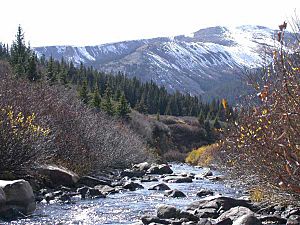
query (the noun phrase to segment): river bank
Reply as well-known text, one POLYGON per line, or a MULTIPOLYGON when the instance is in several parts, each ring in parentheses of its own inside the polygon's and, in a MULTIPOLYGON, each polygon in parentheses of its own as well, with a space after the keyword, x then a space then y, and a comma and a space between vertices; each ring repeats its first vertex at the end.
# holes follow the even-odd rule
MULTIPOLYGON (((37 204, 37 208, 33 215, 28 217, 13 221, 6 224, 50 224, 54 223, 69 224, 130 224, 134 223, 143 224, 149 224, 153 222, 155 224, 197 224, 200 221, 209 220, 212 224, 216 224, 214 220, 217 216, 221 216, 221 211, 215 207, 213 215, 205 213, 205 209, 212 211, 212 207, 206 208, 202 206, 201 210, 204 214, 199 216, 195 208, 192 210, 188 210, 187 206, 199 200, 206 201, 211 203, 220 201, 220 197, 225 198, 226 196, 226 201, 234 201, 241 197, 245 199, 249 197, 244 190, 238 189, 226 184, 222 179, 222 175, 217 171, 204 168, 198 168, 183 164, 171 164, 171 167, 163 165, 149 168, 146 164, 141 164, 133 169, 127 170, 115 170, 103 176, 105 174, 97 174, 96 179, 80 178, 77 182, 82 183, 76 187, 62 187, 42 189, 36 193, 37 204), (198 222, 196 223, 195 217, 192 221, 187 221, 188 218, 180 218, 183 214, 177 213, 171 215, 175 219, 160 213, 162 205, 168 205, 175 212, 189 212, 198 218, 198 222), (208 200, 204 199, 209 195, 213 195, 215 200, 208 200), (171 189, 168 194, 166 189, 171 189), (101 180, 102 184, 98 184, 101 180)), ((273 205, 263 212, 266 215, 274 215, 273 210, 275 208, 276 214, 286 213, 286 208, 273 205)), ((227 210, 223 207, 222 214, 227 210)), ((280 220, 287 222, 287 218, 282 218, 286 220, 280 220)), ((299 209, 293 213, 299 213, 299 209)))

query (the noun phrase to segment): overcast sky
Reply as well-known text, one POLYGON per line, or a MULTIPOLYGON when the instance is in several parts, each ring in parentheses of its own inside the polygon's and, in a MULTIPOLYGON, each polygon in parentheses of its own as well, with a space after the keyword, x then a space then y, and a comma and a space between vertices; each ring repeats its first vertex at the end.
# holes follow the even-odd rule
POLYGON ((182 34, 188 34, 206 27, 220 25, 226 26, 249 25, 261 25, 276 29, 277 25, 288 19, 295 14, 295 8, 299 16, 300 1, 298 0, 218 0, 124 0, 6 0, 0 0, 0 42, 11 43, 15 36, 18 24, 20 23, 25 32, 26 42, 30 41, 31 46, 60 45, 77 45, 82 46, 137 39, 164 36, 172 36, 182 34))

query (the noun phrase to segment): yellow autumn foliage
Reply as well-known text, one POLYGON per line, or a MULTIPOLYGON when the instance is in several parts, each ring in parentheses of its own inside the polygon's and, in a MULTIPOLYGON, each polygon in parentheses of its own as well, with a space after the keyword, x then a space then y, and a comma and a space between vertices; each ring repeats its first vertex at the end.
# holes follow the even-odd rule
POLYGON ((218 144, 213 144, 211 145, 203 146, 197 149, 195 149, 189 153, 185 160, 185 162, 193 165, 206 166, 210 164, 212 162, 213 158, 213 152, 217 150, 219 146, 218 144))
POLYGON ((263 190, 260 188, 254 188, 249 191, 250 193, 250 200, 253 202, 259 202, 263 201, 264 197, 265 199, 265 194, 263 190))
POLYGON ((26 133, 30 133, 31 135, 38 136, 40 135, 47 136, 51 130, 43 128, 35 123, 36 116, 34 112, 30 115, 26 116, 21 112, 15 112, 12 106, 11 106, 6 107, 1 109, 0 120, 0 124, 4 123, 4 121, 13 132, 13 134, 18 135, 23 135, 26 133))

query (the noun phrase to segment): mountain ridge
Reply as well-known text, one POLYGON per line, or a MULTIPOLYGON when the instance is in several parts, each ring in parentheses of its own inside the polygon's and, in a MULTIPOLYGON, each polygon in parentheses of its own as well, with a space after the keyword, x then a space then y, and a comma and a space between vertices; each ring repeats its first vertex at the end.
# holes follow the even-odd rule
MULTIPOLYGON (((218 26, 201 29, 189 35, 180 35, 172 37, 165 37, 117 42, 92 46, 77 47, 75 46, 50 46, 34 48, 39 56, 45 55, 48 59, 51 55, 56 59, 63 57, 67 60, 73 61, 75 65, 84 64, 105 72, 114 73, 121 71, 130 77, 137 77, 142 81, 153 81, 160 85, 165 86, 169 91, 173 92, 177 90, 195 95, 201 95, 213 92, 216 88, 233 83, 237 82, 241 73, 245 69, 261 67, 266 61, 270 61, 270 57, 265 54, 266 58, 262 57, 260 53, 274 44, 274 31, 266 27, 253 25, 245 25, 237 27, 230 27, 218 26)), ((221 97, 228 97, 226 92, 221 97)))

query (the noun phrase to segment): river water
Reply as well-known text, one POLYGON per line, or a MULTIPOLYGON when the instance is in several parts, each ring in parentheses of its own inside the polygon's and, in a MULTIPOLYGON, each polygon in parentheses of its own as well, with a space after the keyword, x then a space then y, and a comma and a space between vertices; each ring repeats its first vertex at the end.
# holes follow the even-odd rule
MULTIPOLYGON (((182 209, 193 201, 199 199, 195 194, 202 188, 211 190, 226 196, 236 197, 240 195, 238 191, 225 185, 222 181, 198 180, 194 179, 192 183, 166 183, 172 189, 177 189, 185 193, 188 197, 184 198, 175 198, 165 197, 163 191, 151 191, 147 189, 159 182, 146 182, 141 184, 146 188, 135 191, 125 191, 121 193, 109 195, 105 199, 82 200, 78 199, 75 203, 68 204, 52 203, 54 204, 39 203, 33 216, 29 218, 11 222, 10 224, 108 224, 112 225, 131 224, 138 221, 143 215, 155 215, 156 209, 159 204, 170 204, 182 209)), ((201 174, 203 169, 190 166, 186 164, 172 164, 172 170, 176 173, 188 173, 201 174)), ((213 171, 214 175, 218 175, 218 171, 213 171)))

